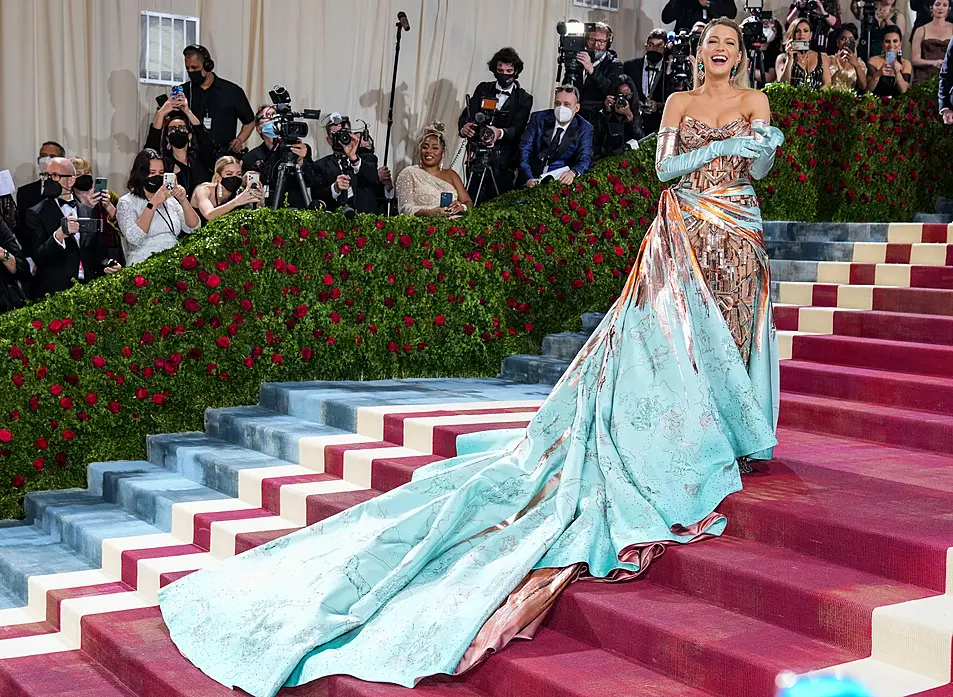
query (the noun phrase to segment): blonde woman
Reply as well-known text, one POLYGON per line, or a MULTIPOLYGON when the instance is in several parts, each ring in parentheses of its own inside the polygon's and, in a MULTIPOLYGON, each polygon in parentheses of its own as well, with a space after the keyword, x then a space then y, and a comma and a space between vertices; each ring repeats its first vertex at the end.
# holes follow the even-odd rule
POLYGON ((461 214, 473 206, 472 201, 459 175, 453 169, 442 168, 442 161, 447 148, 444 123, 434 122, 426 127, 418 143, 418 154, 419 164, 408 167, 401 171, 396 180, 396 190, 400 214, 427 217, 436 216, 447 217, 461 214), (449 196, 451 201, 448 205, 441 205, 441 199, 449 196))
POLYGON ((221 157, 216 161, 212 181, 198 186, 195 190, 191 199, 192 205, 205 222, 209 222, 236 209, 246 205, 263 203, 263 192, 260 186, 241 188, 248 182, 243 180, 241 162, 235 157, 227 155, 221 157))
POLYGON ((819 89, 830 85, 830 66, 828 56, 809 48, 813 34, 810 22, 806 19, 800 17, 787 28, 783 53, 778 56, 776 66, 778 81, 795 86, 807 86, 819 89))

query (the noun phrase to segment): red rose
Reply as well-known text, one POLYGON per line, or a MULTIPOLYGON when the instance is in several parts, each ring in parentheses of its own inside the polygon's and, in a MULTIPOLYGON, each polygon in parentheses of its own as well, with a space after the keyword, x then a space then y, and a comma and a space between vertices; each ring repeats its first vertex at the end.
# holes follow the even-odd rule
POLYGON ((69 430, 65 430, 62 432, 62 436, 65 440, 70 441, 74 439, 76 435, 75 431, 69 430))
POLYGON ((69 397, 64 397, 60 399, 60 404, 62 408, 67 410, 72 409, 73 405, 72 401, 69 397))
POLYGON ((572 282, 572 288, 577 290, 582 288, 584 286, 584 282, 579 279, 577 279, 572 282))
POLYGON ((310 360, 313 356, 313 351, 310 347, 305 347, 300 350, 301 359, 306 360, 310 360))
POLYGON ((183 305, 185 310, 191 313, 195 313, 200 310, 200 306, 198 302, 194 299, 189 298, 184 301, 183 305))
POLYGON ((132 293, 125 293, 123 297, 123 301, 128 305, 136 305, 136 296, 132 293))
POLYGON ((389 352, 393 353, 397 352, 398 348, 399 348, 397 344, 394 342, 389 342, 387 346, 389 352))
POLYGON ((408 316, 404 316, 404 323, 406 327, 410 327, 414 325, 414 320, 412 317, 408 316))
POLYGON ((17 374, 12 377, 13 382, 18 388, 22 387, 24 383, 24 379, 22 374, 17 374))
POLYGON ((533 331, 534 329, 534 325, 530 323, 528 323, 524 325, 524 330, 528 333, 533 331))
POLYGON ((0 442, 4 443, 8 443, 12 441, 13 435, 11 431, 4 429, 0 430, 0 442))
POLYGON ((94 368, 99 369, 103 368, 106 364, 106 360, 100 356, 95 356, 92 360, 92 364, 94 368))
POLYGON ((98 395, 94 393, 89 393, 85 398, 85 403, 89 406, 95 406, 98 401, 98 395))
POLYGON ((261 271, 264 266, 264 262, 259 259, 255 259, 250 262, 251 268, 255 271, 261 271))
POLYGON ((45 460, 42 458, 38 458, 33 461, 32 465, 37 473, 41 472, 45 464, 45 460))
POLYGON ((159 405, 163 405, 166 399, 165 395, 157 393, 158 394, 153 394, 151 399, 152 403, 159 405))
POLYGON ((181 267, 185 270, 191 270, 195 269, 198 263, 196 257, 192 256, 187 256, 182 259, 181 263, 181 267))
POLYGON ((11 485, 15 488, 21 488, 25 486, 26 482, 24 478, 20 475, 15 475, 11 480, 11 485))
POLYGON ((59 384, 53 384, 49 389, 50 394, 55 397, 61 396, 63 389, 59 384))
POLYGON ((413 285, 409 285, 405 291, 407 296, 410 297, 414 297, 415 293, 416 293, 415 288, 413 285))
POLYGON ((226 336, 221 336, 216 341, 217 346, 222 349, 228 349, 230 346, 230 339, 226 336))
POLYGON ((205 282, 208 287, 213 288, 220 286, 221 281, 220 277, 216 274, 210 274, 205 282))
POLYGON ((35 442, 35 448, 42 450, 46 450, 49 444, 47 439, 43 437, 38 437, 35 442))
POLYGON ((412 245, 412 238, 408 235, 400 235, 399 242, 402 247, 407 248, 412 245))
POLYGON ((470 324, 466 324, 464 327, 464 331, 468 336, 473 334, 476 330, 475 326, 470 324))
POLYGON ((148 281, 142 276, 136 276, 134 279, 134 283, 135 287, 140 288, 144 287, 148 285, 148 281))
POLYGON ((23 355, 21 350, 16 346, 12 346, 9 351, 10 358, 14 360, 20 359, 23 355))
POLYGON ((279 365, 283 364, 284 360, 282 355, 275 352, 272 356, 272 363, 278 365, 279 365))
POLYGON ((94 333, 90 332, 86 334, 85 340, 88 345, 94 345, 96 342, 98 336, 94 333))
POLYGON ((56 464, 61 467, 65 466, 67 462, 67 457, 65 453, 59 452, 55 457, 56 464))
POLYGON ((121 410, 121 407, 118 402, 112 400, 107 406, 108 410, 115 414, 121 410))
POLYGON ((444 326, 446 320, 444 315, 439 315, 435 317, 434 322, 435 326, 444 326))
POLYGON ((331 312, 329 316, 330 321, 335 324, 339 323, 341 318, 339 314, 335 312, 331 312))
POLYGON ((149 396, 149 392, 145 388, 141 387, 136 389, 135 396, 136 399, 145 399, 149 396))
POLYGON ((381 220, 377 220, 375 224, 376 229, 383 229, 385 223, 381 220))

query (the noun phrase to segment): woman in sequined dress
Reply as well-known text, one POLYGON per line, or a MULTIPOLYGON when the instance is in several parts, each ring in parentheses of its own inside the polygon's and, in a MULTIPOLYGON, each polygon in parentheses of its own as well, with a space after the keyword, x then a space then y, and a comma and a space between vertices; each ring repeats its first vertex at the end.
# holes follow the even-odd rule
POLYGON ((727 520, 714 510, 726 496, 741 489, 738 458, 769 457, 775 442, 778 370, 768 267, 752 178, 766 175, 782 138, 770 125, 767 98, 745 87, 747 71, 740 29, 731 20, 715 20, 704 29, 698 54, 698 89, 668 100, 658 141, 657 168, 660 179, 678 181, 665 192, 624 290, 517 441, 428 465, 415 471, 412 481, 327 519, 170 584, 159 591, 160 606, 173 640, 184 654, 212 678, 260 697, 334 673, 411 687, 427 675, 462 673, 515 638, 531 638, 562 591, 575 580, 620 581, 636 578, 667 548, 722 534, 727 520))

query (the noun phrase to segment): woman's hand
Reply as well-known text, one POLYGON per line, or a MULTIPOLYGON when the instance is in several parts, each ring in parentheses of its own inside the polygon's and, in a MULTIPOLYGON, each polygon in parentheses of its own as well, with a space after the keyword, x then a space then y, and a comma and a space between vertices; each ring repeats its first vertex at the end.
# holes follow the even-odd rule
POLYGON ((240 206, 255 203, 259 203, 263 201, 263 194, 261 189, 256 189, 246 188, 235 199, 237 206, 240 206))
POLYGON ((793 40, 786 40, 784 43, 784 53, 790 58, 792 58, 796 55, 797 51, 795 50, 793 40))
POLYGON ((467 210, 467 206, 458 200, 452 202, 450 206, 441 210, 445 210, 447 215, 456 215, 461 214, 467 210))
POLYGON ((172 191, 171 195, 182 204, 187 203, 187 193, 185 189, 181 184, 177 184, 172 191))
POLYGON ((163 204, 172 195, 172 191, 163 184, 150 198, 150 202, 156 207, 163 204))

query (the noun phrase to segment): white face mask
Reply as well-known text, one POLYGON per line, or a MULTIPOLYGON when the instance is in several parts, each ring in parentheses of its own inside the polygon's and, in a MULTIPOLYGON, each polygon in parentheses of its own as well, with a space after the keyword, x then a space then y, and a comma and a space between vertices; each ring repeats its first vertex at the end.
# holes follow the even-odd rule
POLYGON ((764 34, 766 39, 769 44, 774 40, 776 36, 775 30, 772 26, 772 28, 764 28, 764 34))
POLYGON ((49 163, 52 158, 48 156, 43 156, 38 159, 38 172, 41 173, 45 172, 47 164, 49 163))
POLYGON ((554 112, 556 120, 559 124, 565 124, 569 122, 574 115, 571 108, 564 106, 558 106, 554 108, 554 112))

